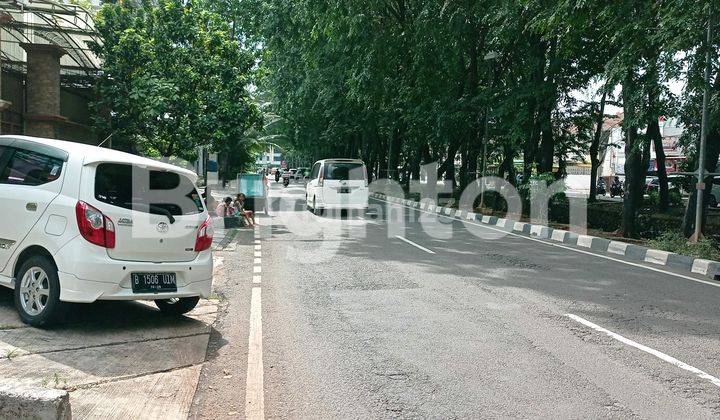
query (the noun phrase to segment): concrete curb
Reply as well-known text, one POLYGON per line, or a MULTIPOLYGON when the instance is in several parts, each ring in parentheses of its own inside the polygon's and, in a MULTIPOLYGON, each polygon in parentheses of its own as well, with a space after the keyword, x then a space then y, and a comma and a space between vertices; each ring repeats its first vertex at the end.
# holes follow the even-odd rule
POLYGON ((69 395, 67 391, 54 389, 35 388, 12 386, 0 383, 0 419, 26 419, 49 420, 68 420, 72 419, 69 395))
POLYGON ((552 228, 547 226, 515 221, 510 219, 482 215, 464 210, 457 210, 446 207, 426 203, 418 204, 412 200, 400 199, 389 197, 379 193, 372 193, 371 196, 393 202, 406 204, 411 207, 416 207, 430 212, 444 215, 455 218, 461 221, 474 221, 493 226, 505 231, 538 238, 586 249, 625 257, 627 259, 654 265, 670 267, 678 270, 703 276, 712 279, 720 280, 720 262, 702 259, 695 259, 687 256, 606 239, 552 228))

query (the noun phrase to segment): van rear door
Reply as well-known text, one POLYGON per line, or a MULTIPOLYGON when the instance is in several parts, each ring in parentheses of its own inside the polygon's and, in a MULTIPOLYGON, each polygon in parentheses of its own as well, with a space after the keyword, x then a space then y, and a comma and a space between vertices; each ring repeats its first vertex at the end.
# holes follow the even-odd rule
POLYGON ((95 167, 94 178, 94 195, 92 204, 112 220, 115 225, 116 235, 116 246, 107 250, 109 257, 116 260, 147 262, 186 262, 194 260, 198 255, 194 250, 199 227, 207 218, 201 197, 191 180, 180 173, 117 163, 100 163, 95 167))
POLYGON ((339 206, 354 206, 367 205, 367 177, 365 165, 361 162, 357 161, 325 161, 323 171, 323 200, 326 205, 339 206))

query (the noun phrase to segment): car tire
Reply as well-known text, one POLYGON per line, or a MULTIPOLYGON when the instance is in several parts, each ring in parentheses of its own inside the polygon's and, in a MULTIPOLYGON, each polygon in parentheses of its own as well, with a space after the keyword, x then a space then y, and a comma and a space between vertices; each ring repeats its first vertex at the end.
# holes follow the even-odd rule
POLYGON ((57 268, 51 259, 45 256, 38 255, 32 257, 23 263, 19 270, 14 289, 14 302, 21 319, 25 323, 34 327, 43 328, 53 325, 60 320, 64 307, 60 299, 60 286, 57 268))
POLYGON ((313 214, 317 216, 321 216, 322 214, 322 209, 318 209, 316 203, 316 199, 314 196, 313 201, 313 214))
POLYGON ((199 301, 199 297, 187 297, 189 298, 159 299, 154 301, 160 311, 165 314, 179 316, 189 312, 195 308, 199 301))

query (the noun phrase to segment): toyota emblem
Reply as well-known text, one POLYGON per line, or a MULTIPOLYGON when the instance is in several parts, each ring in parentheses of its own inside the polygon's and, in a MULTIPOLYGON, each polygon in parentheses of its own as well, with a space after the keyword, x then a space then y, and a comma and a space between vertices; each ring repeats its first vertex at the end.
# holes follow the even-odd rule
POLYGON ((160 233, 166 233, 169 231, 169 227, 168 223, 164 222, 159 222, 157 225, 157 231, 160 233))

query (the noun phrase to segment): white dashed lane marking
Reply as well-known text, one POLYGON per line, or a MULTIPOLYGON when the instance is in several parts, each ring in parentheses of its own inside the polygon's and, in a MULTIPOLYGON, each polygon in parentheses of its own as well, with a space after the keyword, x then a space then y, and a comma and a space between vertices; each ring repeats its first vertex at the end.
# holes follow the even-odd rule
POLYGON ((426 252, 430 254, 435 254, 435 252, 418 244, 407 239, 399 235, 396 235, 395 238, 399 239, 413 246, 426 252))
POLYGON ((652 355, 675 366, 690 372, 701 378, 709 381, 714 385, 720 387, 720 379, 709 374, 697 368, 687 364, 673 357, 659 351, 646 346, 604 328, 585 319, 573 314, 566 314, 566 316, 581 324, 594 330, 605 334, 618 341, 652 355))

